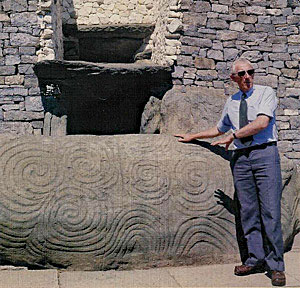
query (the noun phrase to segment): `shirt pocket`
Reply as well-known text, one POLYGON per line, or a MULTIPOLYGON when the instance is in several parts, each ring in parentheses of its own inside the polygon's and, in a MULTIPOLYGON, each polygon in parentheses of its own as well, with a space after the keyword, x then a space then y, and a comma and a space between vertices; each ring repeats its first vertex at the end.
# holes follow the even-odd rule
POLYGON ((248 121, 250 122, 254 121, 257 117, 258 109, 253 105, 248 105, 248 121))

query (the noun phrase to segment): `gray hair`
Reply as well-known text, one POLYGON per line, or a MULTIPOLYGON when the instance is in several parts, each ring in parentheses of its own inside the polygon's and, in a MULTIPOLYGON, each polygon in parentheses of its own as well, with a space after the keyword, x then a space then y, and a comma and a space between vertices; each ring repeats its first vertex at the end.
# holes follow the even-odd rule
POLYGON ((253 66, 250 61, 245 58, 240 58, 236 60, 235 60, 232 65, 231 73, 233 74, 236 73, 236 68, 237 64, 241 63, 248 64, 252 67, 253 66))

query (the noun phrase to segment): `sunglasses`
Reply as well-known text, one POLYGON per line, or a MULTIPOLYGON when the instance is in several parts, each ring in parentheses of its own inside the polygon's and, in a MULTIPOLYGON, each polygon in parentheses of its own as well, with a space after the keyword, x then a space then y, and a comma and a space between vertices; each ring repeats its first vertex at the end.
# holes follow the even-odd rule
POLYGON ((232 73, 235 74, 236 74, 240 77, 241 77, 245 76, 246 72, 249 76, 252 76, 254 74, 255 70, 253 69, 249 69, 251 70, 244 71, 240 71, 236 73, 232 73))

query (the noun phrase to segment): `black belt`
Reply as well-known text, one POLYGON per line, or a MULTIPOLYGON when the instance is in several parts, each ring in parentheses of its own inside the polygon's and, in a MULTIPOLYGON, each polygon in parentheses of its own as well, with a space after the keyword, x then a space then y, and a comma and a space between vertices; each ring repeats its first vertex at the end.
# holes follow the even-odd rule
POLYGON ((244 148, 238 149, 235 150, 234 153, 240 154, 252 152, 250 151, 255 150, 264 149, 268 146, 277 146, 277 142, 273 141, 275 142, 269 142, 258 145, 256 145, 244 148))

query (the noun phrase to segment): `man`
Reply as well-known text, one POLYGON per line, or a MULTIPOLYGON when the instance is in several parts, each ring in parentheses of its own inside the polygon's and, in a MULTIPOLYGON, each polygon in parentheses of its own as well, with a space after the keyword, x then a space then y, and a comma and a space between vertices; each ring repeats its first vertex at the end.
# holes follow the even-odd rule
POLYGON ((231 79, 238 84, 240 90, 227 100, 220 120, 216 126, 196 134, 176 134, 180 142, 189 142, 195 139, 212 138, 223 134, 231 129, 232 133, 213 143, 211 145, 225 144, 226 151, 233 141, 234 150, 231 164, 235 187, 240 207, 240 217, 243 233, 246 241, 247 253, 242 265, 235 267, 234 274, 240 276, 263 272, 267 269, 272 272, 272 286, 284 286, 286 282, 284 273, 283 244, 280 218, 282 186, 279 153, 276 145, 277 133, 275 121, 275 112, 277 105, 277 101, 274 90, 268 86, 253 85, 254 73, 253 67, 248 60, 241 58, 234 62, 232 68, 231 79))

